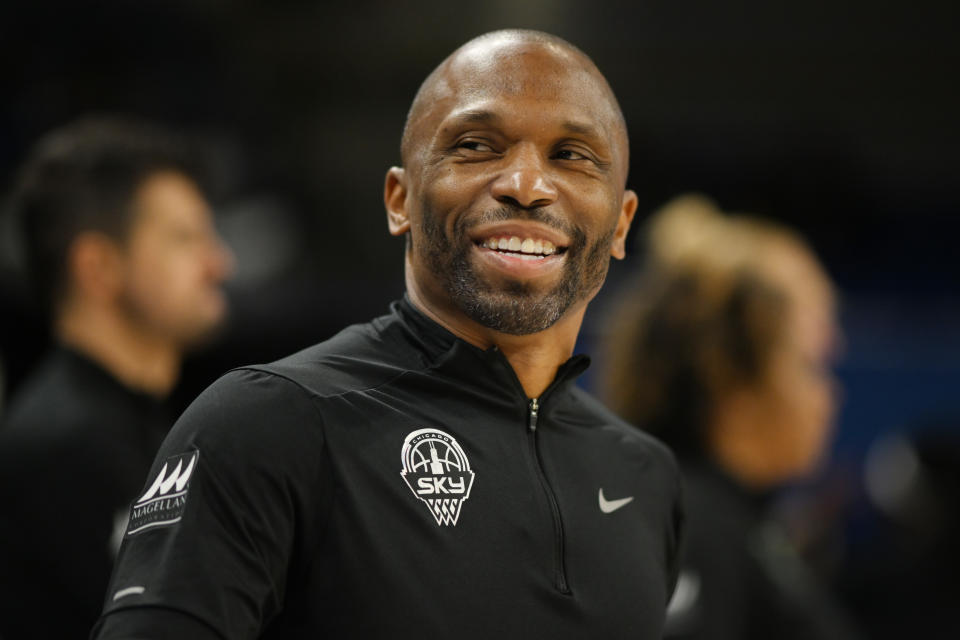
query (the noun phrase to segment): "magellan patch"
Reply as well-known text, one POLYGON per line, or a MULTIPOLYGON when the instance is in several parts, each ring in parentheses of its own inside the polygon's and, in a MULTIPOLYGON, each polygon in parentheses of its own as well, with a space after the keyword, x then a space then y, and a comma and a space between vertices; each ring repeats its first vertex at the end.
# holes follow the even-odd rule
POLYGON ((456 525, 464 502, 468 499, 475 475, 471 469, 465 453, 455 438, 438 429, 424 428, 409 433, 404 440, 401 455, 403 467, 401 475, 415 496, 426 504, 439 525, 456 525))
POLYGON ((147 491, 132 505, 126 535, 129 536, 150 528, 174 524, 181 519, 186 503, 191 476, 195 473, 200 451, 195 450, 168 458, 147 491))

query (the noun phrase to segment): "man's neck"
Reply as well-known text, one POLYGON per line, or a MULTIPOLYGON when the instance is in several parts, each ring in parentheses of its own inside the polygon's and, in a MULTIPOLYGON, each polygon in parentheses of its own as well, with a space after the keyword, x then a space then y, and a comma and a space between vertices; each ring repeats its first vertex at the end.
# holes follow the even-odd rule
POLYGON ((571 309, 552 326, 540 332, 527 335, 514 335, 502 333, 479 324, 456 310, 429 304, 418 288, 408 281, 407 291, 412 303, 423 313, 461 339, 484 350, 496 345, 504 354, 529 398, 537 398, 548 388, 555 378, 557 371, 572 355, 586 308, 585 303, 571 309))
POLYGON ((498 334, 499 339, 496 343, 512 366, 528 397, 533 398, 539 397, 555 379, 557 371, 572 355, 580 325, 582 323, 583 311, 579 311, 574 318, 565 317, 549 328, 541 332, 527 336, 517 336, 498 334), (560 325, 568 322, 576 325, 571 329, 560 325))
POLYGON ((53 330, 61 343, 81 353, 100 365, 127 387, 158 397, 163 397, 169 394, 177 380, 181 361, 180 351, 168 341, 151 337, 116 310, 75 306, 59 314, 53 330))

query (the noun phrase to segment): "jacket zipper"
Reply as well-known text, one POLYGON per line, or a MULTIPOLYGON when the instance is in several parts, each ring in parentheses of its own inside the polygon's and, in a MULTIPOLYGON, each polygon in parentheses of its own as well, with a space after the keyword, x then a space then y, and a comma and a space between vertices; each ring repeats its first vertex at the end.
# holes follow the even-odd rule
POLYGON ((561 593, 567 594, 571 593, 567 580, 565 561, 565 537, 559 507, 554 493, 546 477, 537 445, 536 433, 540 406, 538 398, 534 398, 529 401, 528 425, 528 439, 538 475, 541 485, 549 503, 553 520, 555 539, 556 587, 561 593))

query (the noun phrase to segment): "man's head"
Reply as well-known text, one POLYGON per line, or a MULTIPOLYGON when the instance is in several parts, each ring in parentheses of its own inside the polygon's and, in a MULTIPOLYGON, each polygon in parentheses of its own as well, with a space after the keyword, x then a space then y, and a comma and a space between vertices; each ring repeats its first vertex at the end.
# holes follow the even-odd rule
POLYGON ((386 177, 385 200, 392 234, 409 234, 407 256, 408 284, 433 307, 503 333, 521 335, 543 331, 573 309, 582 309, 598 290, 606 275, 610 256, 623 258, 624 240, 636 207, 636 196, 625 188, 628 164, 628 146, 624 118, 608 84, 588 56, 558 37, 531 31, 498 31, 476 38, 453 53, 423 83, 410 110, 402 139, 403 168, 392 168, 386 177))
POLYGON ((38 143, 23 169, 15 201, 25 241, 27 265, 38 293, 57 320, 80 304, 105 305, 117 310, 137 330, 180 347, 187 347, 201 339, 223 321, 227 307, 220 286, 229 271, 231 259, 213 229, 210 208, 196 183, 188 151, 175 135, 144 123, 113 119, 85 119, 51 133, 38 143))

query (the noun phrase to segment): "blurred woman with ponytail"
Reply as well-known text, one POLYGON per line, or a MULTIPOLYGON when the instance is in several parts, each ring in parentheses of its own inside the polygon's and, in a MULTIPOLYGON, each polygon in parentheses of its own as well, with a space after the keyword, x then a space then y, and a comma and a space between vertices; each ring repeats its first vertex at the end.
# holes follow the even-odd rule
POLYGON ((608 404, 625 418, 655 434, 672 446, 684 471, 688 528, 684 568, 668 612, 668 637, 696 639, 811 639, 856 638, 849 624, 765 513, 772 491, 813 471, 826 448, 837 403, 836 385, 830 369, 838 338, 835 287, 807 243, 796 233, 778 223, 751 216, 725 214, 706 198, 686 195, 669 203, 650 220, 645 234, 645 260, 614 313, 607 350, 605 384, 608 404))

